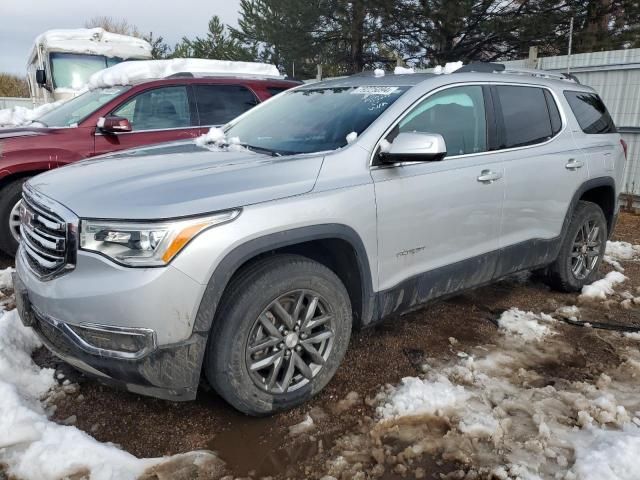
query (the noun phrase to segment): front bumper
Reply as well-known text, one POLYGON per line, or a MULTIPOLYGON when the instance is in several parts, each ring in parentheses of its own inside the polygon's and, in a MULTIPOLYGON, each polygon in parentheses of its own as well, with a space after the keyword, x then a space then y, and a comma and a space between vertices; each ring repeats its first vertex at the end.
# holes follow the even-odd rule
MULTIPOLYGON (((155 269, 145 271, 129 269, 133 279, 122 271, 117 277, 121 280, 116 288, 108 283, 96 292, 96 283, 83 281, 82 274, 92 262, 80 262, 76 271, 48 282, 39 281, 31 272, 18 253, 14 278, 17 306, 23 322, 33 328, 45 346, 55 355, 71 365, 109 384, 122 387, 132 392, 170 400, 193 400, 196 396, 207 339, 207 332, 192 332, 193 318, 189 315, 175 316, 175 312, 187 309, 174 296, 185 292, 187 286, 190 294, 200 290, 198 285, 189 284, 181 277, 182 282, 167 290, 165 275, 175 281, 176 271, 155 269), (159 318, 153 314, 149 298, 164 306, 164 311, 170 313, 159 318), (134 290, 133 295, 122 294, 123 283, 134 290), (146 306, 149 317, 139 316, 146 306), (180 338, 170 343, 166 339, 180 338), (135 275, 144 276, 136 281, 135 275), (188 329, 183 324, 186 320, 188 329)), ((114 268, 109 265, 92 266, 94 279, 106 280, 99 274, 101 268, 114 268)), ((188 310, 196 312, 197 307, 195 303, 188 310)), ((105 261, 98 259, 92 259, 100 263, 105 261)))

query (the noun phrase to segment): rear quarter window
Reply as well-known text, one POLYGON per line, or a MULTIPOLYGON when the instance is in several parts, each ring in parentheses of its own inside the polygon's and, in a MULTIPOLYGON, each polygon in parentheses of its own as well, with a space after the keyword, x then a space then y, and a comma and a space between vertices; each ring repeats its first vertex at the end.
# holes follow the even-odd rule
POLYGON ((597 94, 588 92, 566 91, 564 93, 571 109, 584 133, 591 134, 601 134, 616 133, 617 130, 613 121, 603 102, 597 94))
POLYGON ((498 105, 502 115, 504 132, 500 148, 515 148, 544 142, 553 137, 555 128, 559 130, 558 124, 553 125, 552 113, 543 89, 538 87, 520 86, 501 86, 496 86, 498 105))

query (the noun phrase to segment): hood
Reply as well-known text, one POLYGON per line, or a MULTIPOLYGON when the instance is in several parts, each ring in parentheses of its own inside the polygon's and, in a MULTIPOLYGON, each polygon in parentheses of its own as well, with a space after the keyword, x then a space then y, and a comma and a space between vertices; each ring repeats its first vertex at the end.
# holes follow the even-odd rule
POLYGON ((87 160, 41 174, 28 181, 30 185, 43 194, 62 204, 82 218, 124 219, 161 219, 201 214, 299 195, 311 191, 319 173, 323 157, 273 157, 248 151, 210 151, 185 144, 175 147, 165 154, 150 154, 153 150, 144 149, 131 155, 120 154, 87 160))

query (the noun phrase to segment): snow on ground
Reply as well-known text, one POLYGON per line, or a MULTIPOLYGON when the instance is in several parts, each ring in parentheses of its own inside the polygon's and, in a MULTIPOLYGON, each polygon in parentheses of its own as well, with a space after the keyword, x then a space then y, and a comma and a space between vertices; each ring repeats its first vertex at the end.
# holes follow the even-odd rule
POLYGON ((540 322, 551 322, 555 321, 552 317, 543 313, 537 315, 531 312, 524 312, 515 308, 504 312, 498 320, 499 327, 504 331, 522 336, 526 340, 540 340, 550 333, 550 327, 540 322))
POLYGON ((273 78, 283 78, 275 65, 255 62, 243 62, 203 59, 191 58, 177 58, 168 60, 152 60, 123 62, 95 73, 90 78, 87 86, 91 89, 119 85, 126 85, 138 81, 156 78, 164 78, 178 73, 185 72, 218 75, 252 75, 273 78))
MULTIPOLYGON (((150 469, 178 470, 186 465, 210 471, 222 468, 220 460, 210 452, 197 452, 165 458, 139 459, 111 444, 101 443, 75 427, 57 424, 47 418, 48 397, 63 394, 54 377, 54 370, 37 366, 31 358, 31 353, 42 345, 32 329, 23 326, 16 310, 6 311, 0 302, 0 465, 5 465, 10 477, 22 480, 57 480, 71 476, 93 480, 118 480, 137 479, 150 469)), ((0 270, 0 279, 3 289, 11 288, 9 277, 11 269, 0 270)), ((4 477, 0 468, 0 479, 4 477)))
MULTIPOLYGON (((420 473, 415 459, 423 455, 460 464, 462 469, 448 475, 440 475, 444 479, 471 479, 490 478, 504 480, 637 480, 640 467, 640 398, 637 394, 637 383, 640 376, 640 351, 621 340, 623 336, 615 333, 620 363, 608 368, 592 381, 571 380, 560 375, 549 382, 544 370, 544 365, 557 365, 559 369, 575 355, 574 349, 558 329, 565 323, 558 322, 550 315, 525 312, 513 308, 501 314, 498 323, 502 334, 494 344, 479 346, 455 356, 453 360, 428 359, 421 376, 404 378, 399 386, 386 386, 375 398, 377 417, 361 432, 338 439, 335 456, 327 464, 327 474, 337 478, 352 478, 364 470, 378 477, 388 469, 403 476, 420 473), (367 461, 364 452, 373 452, 367 461)), ((581 314, 576 306, 556 310, 553 315, 576 318, 581 314)), ((610 276, 607 285, 614 285, 625 278, 619 275, 610 276)))
POLYGON ((620 261, 632 261, 640 258, 640 245, 634 245, 630 243, 622 241, 608 241, 606 245, 605 255, 604 255, 603 260, 613 266, 618 272, 624 272, 624 268, 621 266, 620 261))
POLYGON ((605 300, 607 295, 610 295, 614 292, 613 287, 618 284, 622 283, 628 278, 618 271, 610 272, 603 278, 589 285, 584 286, 579 299, 605 300))
POLYGON ((32 109, 24 107, 17 106, 7 109, 0 110, 0 127, 13 127, 25 125, 37 120, 41 116, 59 106, 64 101, 59 101, 41 105, 32 109))
POLYGON ((14 272, 14 268, 7 268, 3 270, 0 270, 0 289, 9 289, 13 287, 12 278, 11 274, 14 272))

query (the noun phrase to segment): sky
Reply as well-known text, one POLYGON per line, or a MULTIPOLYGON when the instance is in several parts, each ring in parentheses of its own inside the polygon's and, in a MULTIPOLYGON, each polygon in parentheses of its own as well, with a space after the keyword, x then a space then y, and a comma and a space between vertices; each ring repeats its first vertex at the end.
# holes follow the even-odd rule
POLYGON ((154 36, 161 35, 168 44, 172 46, 184 36, 192 37, 206 34, 209 18, 217 14, 225 24, 237 25, 239 0, 74 0, 0 0, 0 72, 22 75, 26 73, 27 58, 36 36, 49 29, 66 28, 82 28, 86 21, 96 16, 111 16, 115 18, 124 18, 143 32, 153 32, 154 36))

